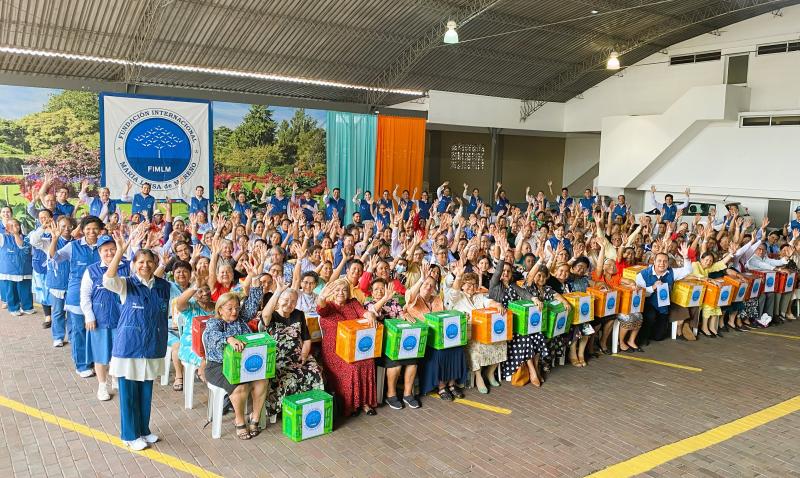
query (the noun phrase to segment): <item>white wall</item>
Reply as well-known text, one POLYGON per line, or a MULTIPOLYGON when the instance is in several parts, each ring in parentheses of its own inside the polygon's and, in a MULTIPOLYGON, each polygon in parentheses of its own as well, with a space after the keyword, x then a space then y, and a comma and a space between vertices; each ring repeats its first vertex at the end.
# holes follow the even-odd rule
POLYGON ((565 153, 563 171, 563 184, 567 186, 584 174, 599 162, 600 154, 600 135, 594 134, 569 135, 565 141, 565 153))

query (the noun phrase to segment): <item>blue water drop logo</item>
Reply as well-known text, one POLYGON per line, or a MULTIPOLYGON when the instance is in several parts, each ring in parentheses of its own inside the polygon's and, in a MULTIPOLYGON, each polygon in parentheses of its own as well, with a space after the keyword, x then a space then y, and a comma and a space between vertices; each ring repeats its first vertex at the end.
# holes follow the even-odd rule
POLYGON ((557 330, 560 330, 564 328, 565 326, 566 320, 565 316, 561 315, 557 321, 556 326, 557 330))
POLYGON ((728 300, 729 296, 729 292, 728 290, 724 290, 721 294, 721 299, 724 303, 725 302, 728 300))
POLYGON ((668 299, 668 293, 666 289, 661 289, 659 292, 659 297, 661 300, 665 300, 668 299))
POLYGON ((448 339, 453 339, 458 335, 459 331, 459 327, 455 324, 451 324, 446 327, 445 334, 448 339))
POLYGON ((795 277, 791 276, 787 278, 786 285, 786 289, 791 289, 793 286, 794 278, 795 277))
POLYGON ((502 334, 505 330, 505 321, 503 320, 496 320, 493 325, 493 329, 495 334, 502 334))
POLYGON ((767 287, 773 287, 774 283, 774 278, 770 276, 766 279, 766 283, 767 287))
POLYGON ((537 327, 539 324, 541 320, 541 316, 539 312, 535 311, 531 313, 530 318, 530 323, 531 327, 537 327))
POLYGON ((581 305, 581 307, 580 312, 581 316, 588 316, 590 312, 590 305, 586 302, 581 305))
POLYGON ((259 355, 251 355, 245 360, 244 367, 246 371, 252 373, 256 372, 261 369, 264 363, 263 357, 259 355))
POLYGON ((615 306, 615 299, 612 295, 612 297, 609 297, 607 303, 607 309, 613 309, 615 306))
POLYGON ((322 421, 322 414, 317 410, 312 410, 306 415, 305 422, 306 427, 310 429, 314 429, 318 427, 322 421))
POLYGON ((412 336, 408 336, 402 341, 402 346, 405 351, 411 351, 415 349, 417 344, 417 339, 415 336, 411 335, 412 336))
POLYGON ((739 288, 737 295, 738 298, 743 298, 744 295, 746 290, 744 287, 740 287, 742 288, 739 288))
POLYGON ((640 296, 638 294, 633 297, 632 302, 634 308, 638 308, 640 304, 641 300, 640 296))
POLYGON ((365 336, 360 339, 357 346, 359 351, 362 352, 366 352, 370 350, 372 348, 373 344, 373 340, 370 336, 365 336))
POLYGON ((692 295, 692 301, 695 302, 699 300, 700 298, 700 292, 699 290, 695 290, 692 295))

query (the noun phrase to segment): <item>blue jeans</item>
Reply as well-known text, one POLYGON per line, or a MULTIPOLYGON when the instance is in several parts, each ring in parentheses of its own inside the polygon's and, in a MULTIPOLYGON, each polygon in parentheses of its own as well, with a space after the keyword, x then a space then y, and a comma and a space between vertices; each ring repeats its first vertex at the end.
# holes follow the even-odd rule
POLYGON ((151 408, 153 381, 136 381, 130 380, 120 377, 118 380, 120 405, 121 427, 121 439, 124 441, 132 441, 140 437, 146 436, 150 434, 149 424, 151 408))
POLYGON ((66 332, 65 308, 65 300, 57 298, 49 294, 49 301, 51 304, 51 318, 52 322, 51 331, 53 340, 64 340, 66 332))
POLYGON ((31 279, 25 279, 18 282, 6 280, 0 281, 0 286, 3 291, 2 296, 8 306, 8 311, 11 312, 22 310, 29 311, 33 310, 33 301, 31 279))
POLYGON ((67 315, 70 325, 70 331, 71 353, 77 371, 80 372, 91 369, 90 364, 86 363, 86 332, 84 322, 85 318, 82 314, 78 314, 68 311, 67 315))

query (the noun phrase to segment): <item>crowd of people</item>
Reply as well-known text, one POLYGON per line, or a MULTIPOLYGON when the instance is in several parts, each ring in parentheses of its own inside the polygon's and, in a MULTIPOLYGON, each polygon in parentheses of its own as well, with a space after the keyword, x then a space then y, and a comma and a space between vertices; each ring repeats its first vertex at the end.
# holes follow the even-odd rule
POLYGON ((690 194, 678 205, 669 193, 660 201, 652 187, 653 214, 633 214, 623 195, 607 199, 588 189, 576 200, 565 187, 558 196, 527 190, 521 207, 512 202, 499 182, 489 202, 466 183, 460 198, 446 181, 431 194, 412 190, 357 191, 349 205, 336 187, 317 200, 308 192, 265 185, 261 198, 232 193, 232 183, 222 194, 229 204, 210 203, 203 187, 166 201, 155 201, 146 182, 132 197, 130 189, 112 192, 132 205, 128 215, 106 187, 91 192, 87 180, 74 202, 64 187, 51 191, 52 178, 47 178, 27 210, 36 220, 36 229, 25 232, 7 207, 0 210, 0 297, 11 316, 34 313, 33 302, 41 303, 55 348, 69 343, 76 372, 83 378, 97 377, 97 400, 111 400, 110 376, 118 380, 122 439, 133 450, 142 450, 159 439, 148 427, 154 379, 164 374, 164 358, 170 350, 175 372, 172 390, 179 392, 187 380, 201 379, 226 390, 233 406, 236 437, 246 440, 258 435, 262 405, 271 417, 280 413, 283 396, 323 388, 334 395, 340 415, 377 414, 376 363, 386 369, 385 402, 391 409, 420 408, 420 397, 433 393, 446 402, 464 397, 466 383, 487 394, 501 379, 541 387, 561 356, 579 368, 610 351, 613 321, 620 323, 619 348, 622 353, 640 353, 652 342, 668 338, 674 322, 680 339, 721 338, 727 333, 794 320, 799 292, 769 293, 724 307, 664 305, 653 292, 684 278, 738 277, 748 271, 796 270, 800 259, 800 217, 780 229, 769 229, 769 220, 756 221, 732 203, 722 217, 682 216, 690 194), (570 310, 565 294, 622 285, 644 289, 644 312, 612 315, 573 327, 567 334, 548 339, 540 333, 513 336, 511 340, 487 345, 470 338, 466 345, 443 349, 428 348, 422 358, 397 360, 386 358, 346 362, 336 352, 337 322, 364 318, 370 325, 388 319, 425 320, 426 314, 453 309, 468 314, 488 306, 506 310, 510 302, 527 299, 539 306, 557 300, 570 310), (224 347, 244 348, 237 335, 266 330, 277 341, 276 378, 232 385, 222 372, 224 347), (192 322, 207 319, 202 357, 192 339, 192 322), (307 318, 318 316, 322 338, 316 345, 307 318), (188 204, 188 216, 173 215, 173 200, 188 204), (625 268, 644 266, 633 279, 624 275, 625 268), (197 370, 197 377, 185 375, 184 363, 197 370))

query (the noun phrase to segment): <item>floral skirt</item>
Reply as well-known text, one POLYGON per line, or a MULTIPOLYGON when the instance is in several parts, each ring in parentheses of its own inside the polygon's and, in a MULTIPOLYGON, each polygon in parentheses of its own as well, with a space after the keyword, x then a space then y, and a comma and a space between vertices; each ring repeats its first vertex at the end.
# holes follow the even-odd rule
POLYGON ((507 357, 507 342, 501 342, 493 344, 484 344, 473 340, 469 340, 466 347, 467 360, 470 370, 474 372, 479 371, 482 367, 501 363, 505 361, 507 357))

